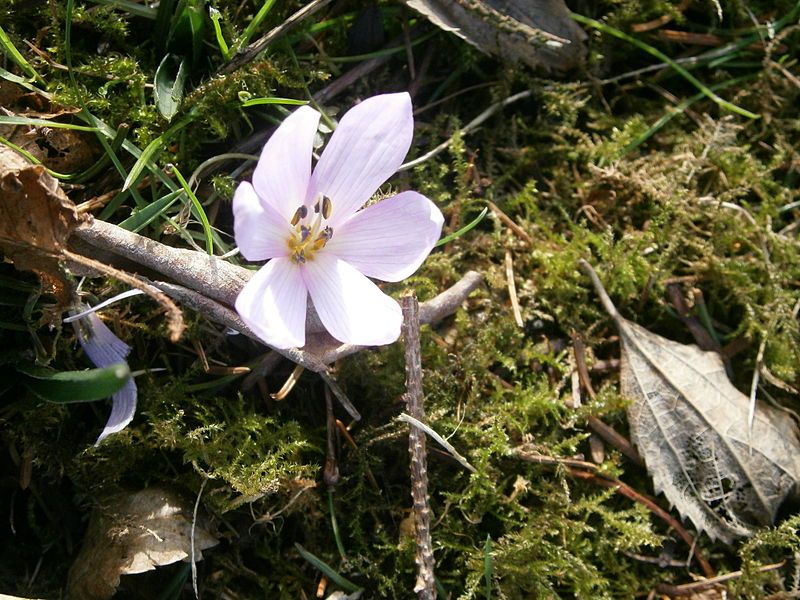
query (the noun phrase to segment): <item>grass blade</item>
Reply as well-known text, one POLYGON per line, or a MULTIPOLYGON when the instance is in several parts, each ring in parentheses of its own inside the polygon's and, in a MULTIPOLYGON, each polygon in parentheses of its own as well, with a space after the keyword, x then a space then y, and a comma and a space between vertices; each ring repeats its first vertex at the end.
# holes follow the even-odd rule
POLYGON ((299 106, 306 105, 310 102, 303 100, 275 97, 260 97, 258 98, 254 98, 244 101, 241 105, 243 108, 260 105, 286 105, 299 106))
POLYGON ((757 119, 761 116, 749 111, 721 98, 711 89, 697 79, 686 69, 658 49, 613 27, 601 22, 576 13, 569 13, 572 19, 582 24, 589 26, 630 43, 665 63, 692 84, 704 95, 725 109, 751 119, 757 119))
MULTIPOLYGON (((646 131, 622 149, 617 157, 620 158, 646 141, 656 133, 674 118, 683 113, 694 103, 705 97, 703 93, 698 93, 673 107, 660 118, 646 131)), ((753 78, 755 76, 744 76, 723 82, 712 87, 713 90, 723 89, 753 78)))
POLYGON ((159 216, 171 206, 180 196, 184 190, 177 190, 169 193, 132 214, 131 216, 119 223, 119 227, 135 233, 139 231, 159 216))
POLYGON ((251 22, 248 25, 238 40, 234 43, 234 48, 238 50, 246 46, 269 13, 275 3, 276 0, 265 0, 262 6, 251 22))
POLYGON ((90 0, 95 3, 108 6, 122 10, 134 16, 140 17, 152 20, 156 20, 157 9, 148 7, 146 5, 128 0, 90 0))
POLYGON ((151 163, 155 157, 174 135, 193 120, 194 116, 190 114, 177 122, 165 132, 150 142, 141 153, 136 162, 128 174, 123 186, 123 191, 129 189, 136 181, 146 168, 155 170, 159 170, 156 166, 151 163))
POLYGON ((485 207, 481 213, 472 221, 457 231, 442 238, 436 243, 434 247, 438 247, 443 245, 460 237, 472 229, 480 223, 486 215, 488 211, 488 207, 485 207))
POLYGON ((194 193, 189 186, 177 167, 173 166, 172 170, 184 191, 189 198, 194 208, 195 216, 200 220, 203 227, 206 245, 206 249, 209 255, 213 255, 213 234, 210 223, 202 205, 194 193))
POLYGON ((356 585, 341 575, 329 565, 306 550, 300 544, 294 543, 295 547, 302 557, 308 562, 320 571, 343 590, 349 593, 354 593, 361 589, 356 585))
POLYGON ((14 45, 2 27, 0 27, 0 49, 8 56, 10 60, 16 64, 31 78, 40 81, 44 81, 42 78, 18 50, 14 45))
POLYGON ((35 118, 31 118, 18 115, 0 115, 0 124, 17 125, 28 125, 34 127, 41 127, 67 129, 79 131, 96 132, 97 128, 89 126, 78 125, 74 124, 35 118))
POLYGON ((232 54, 230 49, 225 39, 222 31, 220 22, 221 18, 221 13, 215 7, 209 7, 209 14, 214 28, 216 41, 225 62, 229 61, 232 54))

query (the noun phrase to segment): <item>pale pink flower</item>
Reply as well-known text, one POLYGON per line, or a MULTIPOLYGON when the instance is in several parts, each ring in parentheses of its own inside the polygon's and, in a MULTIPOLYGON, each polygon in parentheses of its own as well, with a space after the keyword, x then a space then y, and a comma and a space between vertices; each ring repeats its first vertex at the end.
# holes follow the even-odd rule
POLYGON ((268 344, 276 348, 303 347, 308 296, 327 331, 340 342, 361 345, 383 345, 398 339, 402 317, 398 303, 379 289, 368 277, 396 283, 416 272, 439 238, 444 218, 438 208, 421 194, 409 190, 359 210, 400 166, 410 146, 413 133, 412 105, 407 92, 370 97, 345 113, 312 172, 312 150, 320 114, 308 106, 301 107, 288 117, 267 141, 254 172, 252 184, 245 181, 238 186, 233 201, 235 239, 244 257, 252 261, 272 259, 251 278, 236 300, 236 309, 246 324, 268 344))

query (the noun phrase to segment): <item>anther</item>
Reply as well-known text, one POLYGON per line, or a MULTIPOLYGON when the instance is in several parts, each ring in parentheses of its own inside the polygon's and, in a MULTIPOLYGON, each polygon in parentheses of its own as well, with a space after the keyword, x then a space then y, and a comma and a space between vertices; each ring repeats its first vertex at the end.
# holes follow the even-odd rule
POLYGON ((296 226, 300 220, 305 218, 308 213, 307 206, 301 205, 296 211, 293 216, 291 220, 291 225, 296 226))
POLYGON ((307 226, 305 225, 301 225, 300 230, 300 234, 301 242, 304 242, 307 238, 310 233, 311 229, 307 226))
POLYGON ((328 219, 330 218, 332 207, 331 199, 326 196, 322 196, 322 212, 323 218, 328 219))

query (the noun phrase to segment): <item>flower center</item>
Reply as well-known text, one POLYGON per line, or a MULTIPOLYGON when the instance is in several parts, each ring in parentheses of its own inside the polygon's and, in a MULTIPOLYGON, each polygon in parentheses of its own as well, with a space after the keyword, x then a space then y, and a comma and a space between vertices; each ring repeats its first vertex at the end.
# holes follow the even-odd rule
POLYGON ((293 216, 291 222, 292 227, 290 236, 287 241, 290 251, 290 257, 296 264, 302 264, 313 258, 317 251, 321 250, 333 236, 333 229, 325 223, 331 217, 332 206, 330 198, 320 195, 313 207, 313 214, 310 214, 308 207, 304 205, 299 206, 293 216))

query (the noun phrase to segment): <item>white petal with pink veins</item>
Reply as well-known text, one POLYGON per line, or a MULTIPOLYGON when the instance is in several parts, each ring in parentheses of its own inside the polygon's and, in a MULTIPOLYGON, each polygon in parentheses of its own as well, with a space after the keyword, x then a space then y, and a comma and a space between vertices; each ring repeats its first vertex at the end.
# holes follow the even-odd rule
POLYGON ((406 93, 377 95, 367 99, 345 113, 324 150, 313 172, 309 189, 309 201, 313 200, 320 193, 332 200, 332 217, 329 222, 334 228, 358 210, 397 169, 402 163, 409 149, 413 134, 413 116, 410 96, 406 93))
POLYGON ((395 300, 385 294, 372 282, 353 267, 329 253, 323 252, 301 267, 307 287, 315 308, 324 326, 333 337, 342 342, 358 345, 382 345, 394 342, 399 337, 402 318, 400 306, 395 300))
POLYGON ((311 173, 311 165, 314 137, 317 130, 320 114, 309 106, 302 106, 286 118, 269 139, 264 147, 253 175, 253 185, 261 200, 274 208, 288 221, 297 209, 305 200, 311 173))
POLYGON ((235 239, 242 254, 249 261, 259 261, 288 255, 289 251, 287 244, 290 228, 289 222, 273 208, 261 201, 250 183, 242 182, 236 189, 233 200, 234 228, 235 239))
POLYGON ((281 349, 304 346, 305 342, 305 328, 307 292, 300 270, 290 258, 277 258, 270 261, 253 276, 236 299, 235 307, 244 322, 263 340, 269 345, 281 349))
POLYGON ((399 281, 408 277, 416 271, 428 255, 440 236, 443 220, 442 212, 429 200, 417 192, 408 191, 386 199, 359 212, 334 230, 334 236, 324 249, 346 261, 365 275, 385 281, 399 281))

